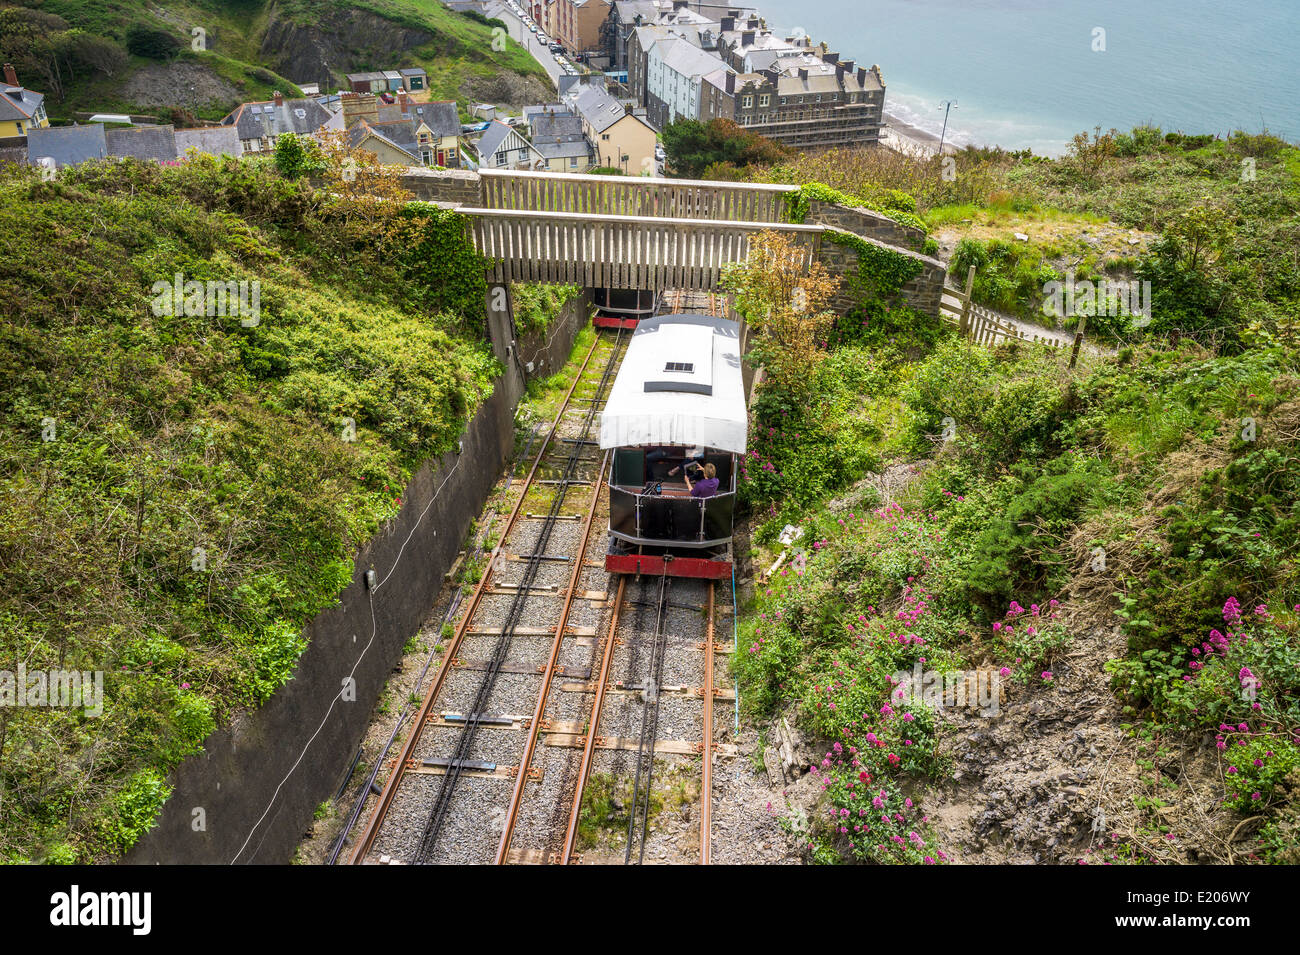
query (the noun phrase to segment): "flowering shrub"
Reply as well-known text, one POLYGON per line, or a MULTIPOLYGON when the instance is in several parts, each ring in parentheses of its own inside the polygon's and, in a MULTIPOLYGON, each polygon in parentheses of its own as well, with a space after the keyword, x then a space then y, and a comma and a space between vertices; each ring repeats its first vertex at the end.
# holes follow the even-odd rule
POLYGON ((857 861, 883 863, 933 864, 947 861, 947 856, 934 842, 927 818, 911 798, 904 795, 897 782, 869 769, 854 747, 836 743, 810 772, 820 783, 824 797, 820 805, 820 815, 813 819, 808 846, 816 862, 833 862, 847 856, 857 861))
MULTIPOLYGON (((1052 599, 1044 609, 1035 603, 1026 609, 1013 599, 1003 621, 995 621, 992 625, 996 641, 1009 659, 1014 660, 1014 678, 1023 684, 1036 675, 1039 679, 1051 680, 1050 671, 1045 670, 1055 652, 1069 642, 1069 636, 1064 626, 1058 619, 1058 600, 1052 599)), ((1013 676, 1010 672, 1004 676, 1013 676)))

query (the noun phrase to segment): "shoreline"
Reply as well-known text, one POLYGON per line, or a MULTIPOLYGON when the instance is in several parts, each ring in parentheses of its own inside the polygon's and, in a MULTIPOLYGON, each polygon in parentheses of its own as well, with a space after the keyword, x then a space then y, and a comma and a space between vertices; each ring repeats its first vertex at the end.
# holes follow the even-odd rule
MULTIPOLYGON (((939 136, 907 123, 886 110, 883 114, 883 123, 880 135, 880 144, 896 152, 921 158, 934 157, 938 152, 939 136)), ((960 150, 951 140, 943 142, 943 151, 944 155, 954 155, 960 150)))

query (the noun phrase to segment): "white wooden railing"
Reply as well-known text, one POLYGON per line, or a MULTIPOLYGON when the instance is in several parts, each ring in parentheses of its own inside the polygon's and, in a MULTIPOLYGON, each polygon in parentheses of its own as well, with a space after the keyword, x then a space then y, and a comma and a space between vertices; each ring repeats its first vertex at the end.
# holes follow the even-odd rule
POLYGON ((622 216, 776 223, 789 222, 786 196, 797 192, 799 187, 779 185, 533 172, 480 169, 483 208, 523 211, 540 211, 622 216))
POLYGON ((670 217, 632 217, 621 215, 483 208, 461 208, 456 210, 470 219, 474 244, 481 253, 495 261, 488 280, 557 283, 609 288, 717 290, 725 265, 747 260, 752 238, 762 231, 773 230, 789 235, 803 252, 805 270, 816 257, 824 227, 759 221, 725 221, 670 217))

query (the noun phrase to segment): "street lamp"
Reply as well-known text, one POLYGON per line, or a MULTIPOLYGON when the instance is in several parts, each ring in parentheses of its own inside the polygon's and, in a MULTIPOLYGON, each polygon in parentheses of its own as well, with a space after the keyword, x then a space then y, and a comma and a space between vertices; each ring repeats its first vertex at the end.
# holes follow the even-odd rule
POLYGON ((946 128, 948 121, 949 110, 957 106, 956 100, 949 100, 939 106, 945 111, 945 116, 941 138, 938 150, 939 155, 942 156, 943 152, 944 141, 946 137, 946 128))

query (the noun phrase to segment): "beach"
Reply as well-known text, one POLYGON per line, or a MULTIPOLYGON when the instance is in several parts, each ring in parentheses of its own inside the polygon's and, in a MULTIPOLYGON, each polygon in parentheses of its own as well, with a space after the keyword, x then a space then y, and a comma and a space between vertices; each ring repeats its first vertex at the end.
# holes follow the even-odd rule
MULTIPOLYGON (((939 151, 939 137, 931 133, 909 124, 886 111, 883 116, 884 124, 880 133, 880 145, 903 154, 919 157, 932 157, 939 151)), ((960 148, 950 141, 943 143, 943 152, 947 155, 954 155, 960 148)))

